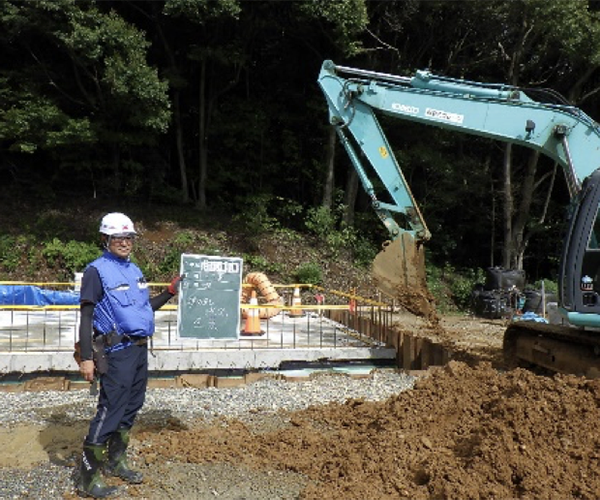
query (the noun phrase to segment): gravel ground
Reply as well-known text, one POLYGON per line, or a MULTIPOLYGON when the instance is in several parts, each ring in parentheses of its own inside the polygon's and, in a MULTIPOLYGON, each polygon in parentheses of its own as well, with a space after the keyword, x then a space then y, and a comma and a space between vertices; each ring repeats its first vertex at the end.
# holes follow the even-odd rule
MULTIPOLYGON (((265 426, 278 425, 277 418, 287 419, 281 410, 294 411, 331 402, 343 402, 349 399, 363 399, 369 401, 380 401, 413 387, 414 377, 392 371, 373 371, 369 378, 354 378, 340 374, 318 374, 303 382, 289 382, 266 378, 247 386, 229 389, 206 388, 202 389, 152 389, 148 391, 146 403, 139 415, 135 428, 161 427, 176 424, 187 426, 203 421, 209 423, 222 418, 239 418, 258 429, 265 426)), ((3 393, 0 397, 0 423, 3 428, 16 431, 24 426, 62 427, 82 429, 94 414, 96 399, 85 390, 60 392, 3 393)), ((57 499, 70 498, 74 491, 73 485, 78 453, 71 452, 69 456, 60 459, 50 453, 50 458, 30 468, 14 468, 8 463, 0 463, 0 499, 57 499)), ((256 488, 254 479, 234 470, 220 467, 214 472, 225 476, 223 480, 237 484, 236 492, 210 490, 204 493, 198 492, 188 498, 261 498, 261 491, 241 496, 239 487, 245 483, 249 491, 256 488)), ((287 481, 285 477, 265 477, 262 482, 271 492, 262 498, 278 499, 293 498, 279 493, 273 484, 287 481)), ((189 469, 189 474, 200 475, 210 474, 211 467, 206 467, 201 471, 189 469)), ((161 498, 175 498, 183 493, 175 491, 172 496, 164 494, 161 498)), ((134 443, 132 455, 144 443, 134 443)))

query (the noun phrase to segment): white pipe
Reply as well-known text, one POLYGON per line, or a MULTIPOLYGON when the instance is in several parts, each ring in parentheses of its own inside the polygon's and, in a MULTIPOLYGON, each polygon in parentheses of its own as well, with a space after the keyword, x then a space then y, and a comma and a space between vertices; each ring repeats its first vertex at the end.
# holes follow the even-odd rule
POLYGON ((541 287, 542 301, 542 317, 545 318, 546 318, 546 308, 545 289, 545 281, 546 280, 542 279, 541 287))

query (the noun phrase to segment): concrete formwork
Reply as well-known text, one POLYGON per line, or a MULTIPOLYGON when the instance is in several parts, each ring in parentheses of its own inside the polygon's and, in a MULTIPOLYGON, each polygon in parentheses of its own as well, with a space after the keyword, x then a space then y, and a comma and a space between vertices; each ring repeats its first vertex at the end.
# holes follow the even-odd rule
MULTIPOLYGON (((354 312, 338 307, 307 307, 299 317, 291 317, 285 309, 271 319, 260 321, 260 332, 247 336, 240 333, 236 338, 220 339, 180 337, 177 328, 177 309, 172 305, 156 313, 156 331, 150 346, 149 367, 152 372, 186 372, 224 370, 239 371, 275 370, 287 362, 338 362, 359 361, 363 362, 394 361, 397 367, 406 370, 423 370, 431 366, 445 364, 453 355, 440 344, 401 332, 391 325, 391 313, 384 307, 359 307, 354 312)), ((77 307, 22 308, 0 309, 0 374, 22 374, 60 372, 79 372, 73 357, 73 347, 78 337, 79 312, 77 307)), ((243 319, 239 332, 244 330, 243 319)))
MULTIPOLYGON (((262 334, 249 336, 240 335, 234 339, 202 339, 179 337, 177 330, 177 314, 175 308, 156 312, 156 331, 150 346, 149 366, 151 371, 164 372, 215 370, 263 370, 276 369, 283 363, 293 361, 304 362, 366 360, 393 360, 397 356, 394 348, 365 336, 324 315, 308 311, 300 317, 290 317, 284 312, 268 320, 261 321, 262 334)), ((0 373, 77 372, 77 366, 72 356, 74 344, 78 335, 79 314, 77 308, 63 309, 39 309, 0 310, 0 373)))

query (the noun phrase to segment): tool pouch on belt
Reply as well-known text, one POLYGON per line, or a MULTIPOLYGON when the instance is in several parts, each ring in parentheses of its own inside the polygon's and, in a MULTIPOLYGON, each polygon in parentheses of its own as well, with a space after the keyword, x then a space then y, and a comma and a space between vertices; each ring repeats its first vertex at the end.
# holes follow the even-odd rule
POLYGON ((80 343, 81 342, 77 341, 74 346, 74 351, 73 356, 75 360, 79 367, 81 364, 81 352, 80 343))
POLYGON ((104 335, 97 335, 93 341, 92 346, 93 359, 95 364, 95 368, 99 375, 104 375, 108 370, 108 363, 106 354, 105 349, 105 340, 104 335))
MULTIPOLYGON (((104 340, 103 336, 99 335, 94 340, 92 346, 92 357, 95 367, 96 372, 101 375, 107 372, 108 368, 108 364, 106 356, 104 340)), ((79 341, 75 343, 73 356, 78 365, 81 366, 81 350, 80 343, 79 341)))

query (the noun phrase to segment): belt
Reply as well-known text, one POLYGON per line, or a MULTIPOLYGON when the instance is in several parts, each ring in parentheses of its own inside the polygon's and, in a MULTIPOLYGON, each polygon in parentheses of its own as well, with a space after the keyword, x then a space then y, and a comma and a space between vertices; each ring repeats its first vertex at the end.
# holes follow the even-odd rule
POLYGON ((131 336, 124 334, 122 338, 121 342, 130 342, 134 345, 140 346, 142 345, 146 345, 148 342, 148 337, 146 336, 131 336))
POLYGON ((103 341, 105 346, 110 349, 124 343, 129 343, 133 345, 137 345, 139 346, 148 344, 148 336, 136 336, 125 334, 119 335, 114 332, 111 332, 107 334, 98 334, 94 335, 94 341, 98 336, 102 336, 103 341))

